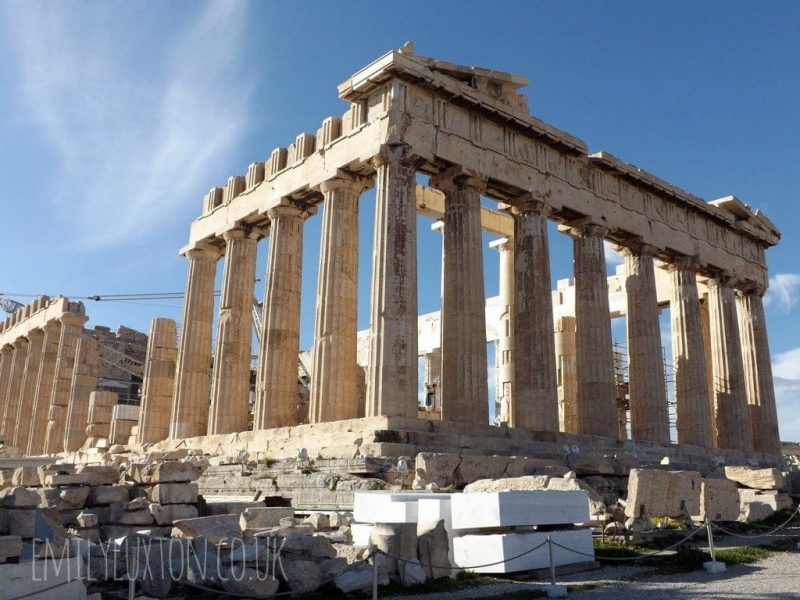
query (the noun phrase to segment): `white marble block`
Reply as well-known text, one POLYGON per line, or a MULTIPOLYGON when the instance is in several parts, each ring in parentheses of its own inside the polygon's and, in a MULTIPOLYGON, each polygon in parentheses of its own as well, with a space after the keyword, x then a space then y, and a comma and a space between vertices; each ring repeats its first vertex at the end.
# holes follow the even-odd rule
POLYGON ((451 494, 413 493, 403 493, 376 491, 356 492, 354 498, 354 521, 361 523, 416 523, 418 519, 418 500, 422 498, 430 499, 439 498, 449 498, 451 494))
POLYGON ((539 549, 509 561, 484 567, 479 566, 506 560, 524 553, 544 542, 549 532, 552 541, 585 554, 577 554, 554 545, 553 554, 555 567, 594 560, 592 534, 590 529, 577 529, 560 531, 493 534, 484 535, 470 534, 452 539, 455 565, 462 568, 475 567, 467 569, 476 573, 496 574, 508 573, 549 568, 549 552, 546 544, 539 549))
POLYGON ((587 523, 590 519, 587 493, 582 490, 569 491, 553 490, 480 492, 465 494, 455 494, 451 495, 452 529, 457 530, 464 530, 480 528, 587 523))

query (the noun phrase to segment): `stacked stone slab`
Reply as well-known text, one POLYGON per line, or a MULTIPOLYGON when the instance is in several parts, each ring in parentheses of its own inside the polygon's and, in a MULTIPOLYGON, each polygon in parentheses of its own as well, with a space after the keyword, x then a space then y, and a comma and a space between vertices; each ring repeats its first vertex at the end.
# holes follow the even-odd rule
POLYGON ((169 433, 169 425, 172 409, 177 351, 176 325, 174 319, 154 318, 151 325, 144 371, 140 420, 135 441, 140 445, 155 443, 167 438, 169 433))
POLYGON ((86 449, 93 448, 108 447, 109 442, 113 408, 117 403, 117 395, 112 392, 107 392, 95 391, 90 394, 89 406, 88 423, 86 430, 87 438, 85 444, 86 449))
POLYGON ((111 446, 118 445, 126 445, 130 438, 133 427, 138 423, 140 408, 134 405, 115 404, 112 409, 111 423, 109 429, 109 443, 111 446))
POLYGON ((173 461, 162 462, 133 464, 130 468, 130 478, 138 486, 138 491, 148 503, 148 508, 158 526, 170 526, 174 521, 198 517, 197 503, 199 496, 197 480, 202 471, 191 462, 173 461))
POLYGON ((741 466, 726 466, 723 471, 717 471, 704 478, 699 473, 690 471, 671 471, 655 469, 632 469, 630 473, 625 513, 629 519, 649 519, 653 517, 689 518, 695 521, 757 521, 766 518, 775 512, 792 506, 791 496, 784 492, 784 480, 779 470, 774 468, 758 469, 741 466))
POLYGON ((81 337, 78 342, 71 389, 67 414, 67 421, 65 429, 64 448, 67 452, 77 451, 86 443, 86 429, 88 422, 90 395, 95 390, 97 383, 98 353, 96 340, 89 337, 81 337))

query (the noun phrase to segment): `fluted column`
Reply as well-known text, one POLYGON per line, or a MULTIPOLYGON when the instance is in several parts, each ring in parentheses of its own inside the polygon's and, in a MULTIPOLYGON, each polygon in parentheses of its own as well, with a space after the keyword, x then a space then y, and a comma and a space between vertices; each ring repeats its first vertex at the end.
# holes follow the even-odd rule
POLYGON ((490 247, 496 249, 499 254, 499 296, 501 307, 500 321, 497 325, 498 329, 498 338, 495 349, 495 362, 496 384, 495 395, 496 419, 511 426, 517 426, 514 402, 514 342, 515 330, 514 326, 515 278, 514 242, 513 238, 501 238, 490 243, 490 247))
POLYGON ((16 431, 16 424, 21 392, 22 382, 24 375, 28 349, 28 340, 24 338, 19 338, 13 342, 13 353, 10 371, 5 393, 5 404, 2 416, 2 424, 0 424, 0 432, 5 434, 6 444, 10 446, 15 445, 17 436, 16 431))
POLYGON ((693 261, 687 257, 676 257, 669 266, 671 282, 670 308, 672 348, 674 369, 677 422, 677 435, 679 444, 689 444, 709 448, 713 448, 713 440, 709 407, 706 358, 703 339, 703 333, 696 277, 693 261))
POLYGON ((375 157, 373 163, 377 172, 377 180, 371 299, 370 346, 367 387, 366 416, 416 416, 418 402, 417 283, 416 170, 408 145, 384 147, 382 154, 375 157))
POLYGON ((741 344, 734 288, 735 280, 724 276, 709 279, 709 313, 710 317, 713 361, 714 399, 713 428, 716 446, 720 448, 739 450, 748 453, 753 452, 753 435, 748 419, 748 410, 743 369, 741 344))
POLYGON ((174 439, 201 436, 207 433, 209 405, 209 371, 211 367, 211 344, 214 302, 214 287, 217 261, 221 253, 216 248, 204 246, 194 248, 186 253, 189 264, 180 343, 177 361, 174 398, 169 438, 174 439))
POLYGON ((562 432, 578 433, 577 414, 577 384, 576 361, 576 325, 574 316, 562 316, 555 322, 555 350, 557 369, 557 375, 559 410, 559 427, 562 432))
POLYGON ((11 367, 13 360, 14 347, 10 344, 3 346, 0 350, 0 427, 3 423, 3 415, 6 405, 6 394, 8 387, 10 377, 11 367))
POLYGON ((86 430, 88 425, 89 399, 91 392, 95 391, 97 384, 97 374, 98 358, 97 341, 90 337, 81 337, 78 341, 66 420, 64 439, 64 449, 68 452, 74 452, 84 446, 87 437, 86 430))
POLYGON ((226 245, 223 281, 219 309, 216 349, 214 363, 212 395, 208 428, 209 435, 239 432, 248 430, 249 413, 250 365, 253 319, 252 313, 257 241, 260 231, 240 227, 227 231, 223 235, 226 245))
POLYGON ((61 326, 58 354, 55 369, 49 409, 47 429, 45 436, 45 454, 54 454, 64 451, 64 436, 74 368, 77 345, 83 331, 83 326, 87 319, 85 316, 66 314, 60 318, 61 326))
POLYGON ((653 259, 653 249, 645 244, 633 243, 622 250, 626 272, 627 325, 629 386, 631 421, 631 435, 634 440, 670 443, 670 434, 658 304, 653 259))
POLYGON ((763 306, 763 290, 753 289, 737 293, 737 303, 742 350, 745 383, 750 421, 752 431, 754 450, 776 456, 781 456, 781 446, 766 323, 763 306))
POLYGON ((487 350, 482 252, 482 231, 480 217, 480 197, 486 182, 466 175, 454 168, 430 179, 430 186, 441 190, 445 195, 443 224, 443 292, 441 316, 442 346, 442 420, 488 424, 487 350))
POLYGON ((325 182, 320 186, 324 197, 324 208, 318 281, 310 406, 310 419, 311 423, 358 418, 357 327, 358 275, 358 199, 369 182, 360 177, 343 173, 338 177, 325 182))
POLYGON ((514 321, 513 325, 514 347, 514 396, 511 426, 555 432, 559 429, 558 393, 550 267, 549 245, 547 225, 551 208, 541 201, 528 197, 510 209, 514 220, 514 321))
POLYGON ((168 437, 175 381, 175 370, 177 355, 176 324, 174 320, 165 318, 154 318, 151 324, 144 367, 141 408, 136 441, 141 446, 162 441, 168 437))
POLYGON ((263 311, 261 340, 256 387, 256 402, 254 422, 254 429, 263 429, 296 425, 300 422, 298 411, 298 359, 299 351, 303 240, 304 221, 311 214, 302 207, 287 200, 284 205, 271 209, 268 214, 271 220, 270 233, 270 246, 266 276, 266 288, 263 311))
POLYGON ((573 238, 575 289, 576 344, 576 374, 577 380, 576 403, 576 416, 578 433, 617 438, 619 433, 617 420, 616 389, 606 266, 603 239, 608 230, 594 223, 571 228, 570 232, 573 238))
POLYGON ((28 337, 29 342, 24 374, 21 388, 19 409, 16 418, 15 436, 14 443, 24 455, 27 451, 30 440, 30 426, 34 409, 37 380, 41 365, 44 336, 44 331, 40 329, 29 330, 28 337))
POLYGON ((42 455, 45 451, 45 436, 47 428, 50 408, 50 403, 58 357, 61 334, 61 323, 57 321, 50 321, 43 326, 44 338, 42 344, 42 352, 40 369, 37 377, 34 398, 33 411, 30 423, 28 448, 26 454, 30 456, 42 455))

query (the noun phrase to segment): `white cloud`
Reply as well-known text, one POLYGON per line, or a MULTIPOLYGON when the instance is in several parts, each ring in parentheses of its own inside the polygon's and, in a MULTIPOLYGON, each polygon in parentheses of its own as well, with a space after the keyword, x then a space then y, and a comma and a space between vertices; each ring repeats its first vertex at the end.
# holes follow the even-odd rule
POLYGON ((776 354, 773 358, 772 364, 776 399, 778 411, 781 439, 785 441, 800 441, 800 347, 788 351, 776 354))
POLYGON ((622 255, 614 250, 610 242, 604 241, 606 263, 609 265, 620 265, 624 263, 622 255))
POLYGON ((56 164, 41 164, 41 173, 55 182, 51 198, 58 215, 86 245, 93 247, 119 245, 152 229, 152 223, 173 218, 192 201, 199 207, 201 198, 195 198, 197 186, 241 138, 250 115, 252 81, 241 72, 246 8, 242 2, 209 2, 185 23, 173 23, 170 37, 154 39, 152 48, 141 48, 147 23, 134 25, 98 8, 89 19, 73 6, 43 3, 5 5, 7 60, 13 62, 19 74, 20 108, 36 124, 57 158, 56 164))
POLYGON ((789 310, 797 303, 800 298, 800 275, 793 273, 778 273, 769 278, 769 286, 764 300, 766 305, 777 305, 785 310, 789 310))

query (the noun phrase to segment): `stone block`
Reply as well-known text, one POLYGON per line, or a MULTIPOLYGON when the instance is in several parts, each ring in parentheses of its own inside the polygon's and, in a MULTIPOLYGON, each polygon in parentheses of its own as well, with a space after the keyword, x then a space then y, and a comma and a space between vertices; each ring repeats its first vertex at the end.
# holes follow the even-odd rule
POLYGON ((417 523, 417 501, 423 498, 427 499, 436 498, 449 498, 451 494, 413 493, 401 493, 378 491, 371 492, 356 492, 354 496, 354 520, 361 523, 417 523))
POLYGON ((145 489, 148 498, 151 502, 163 505, 168 504, 192 504, 197 502, 199 493, 196 481, 191 483, 161 483, 145 489))
POLYGON ((625 511, 626 516, 635 518, 640 516, 642 509, 646 508, 647 514, 654 516, 678 517, 700 514, 700 498, 702 479, 699 473, 692 471, 668 471, 652 469, 631 469, 628 484, 628 494, 625 511))
POLYGON ((257 529, 264 529, 279 526, 281 519, 289 518, 293 518, 294 514, 294 510, 290 507, 254 507, 252 508, 245 508, 241 513, 239 519, 239 523, 242 530, 257 529))
POLYGON ((322 531, 330 529, 330 520, 327 514, 317 512, 310 515, 303 522, 311 525, 314 529, 314 531, 322 531))
POLYGON ((197 518, 198 514, 197 507, 191 504, 171 504, 163 505, 152 503, 149 506, 149 510, 158 525, 171 525, 177 520, 197 518))
POLYGON ((546 532, 509 533, 481 535, 466 535, 453 538, 455 565, 476 573, 495 574, 510 573, 548 568, 550 563, 547 544, 530 553, 531 549, 545 542, 548 532, 554 542, 589 556, 584 556, 553 545, 553 552, 555 567, 583 562, 592 561, 594 553, 591 529, 578 529, 546 532), (468 568, 474 566, 500 562, 489 567, 468 568))
POLYGON ((24 467, 19 467, 14 470, 12 478, 12 486, 36 487, 41 485, 41 481, 39 477, 37 466, 22 466, 24 467))
POLYGON ((316 590, 320 585, 322 581, 322 574, 319 568, 313 561, 306 560, 281 559, 282 572, 293 594, 305 594, 316 590))
POLYGON ((243 532, 240 527, 238 518, 234 515, 214 515, 216 516, 200 517, 175 521, 173 526, 172 537, 181 538, 193 538, 204 537, 208 539, 210 543, 217 544, 231 537, 241 538, 243 532))
POLYGON ((440 489, 455 484, 455 472, 461 461, 461 456, 457 454, 437 453, 422 452, 417 454, 415 461, 415 480, 422 482, 422 487, 428 483, 435 483, 440 489))
POLYGON ((701 490, 700 515, 692 515, 695 520, 702 521, 706 519, 714 521, 735 521, 739 518, 740 510, 740 500, 739 491, 735 483, 727 479, 707 478, 702 481, 701 490))
POLYGON ((87 512, 83 511, 77 516, 76 520, 78 524, 81 528, 92 528, 96 527, 99 523, 98 515, 95 513, 87 512))
POLYGON ((468 530, 484 528, 585 523, 589 521, 589 508, 587 494, 583 491, 570 491, 540 490, 530 491, 479 492, 465 494, 452 494, 451 501, 452 527, 456 530, 468 530))
POLYGON ((785 489, 785 482, 782 474, 780 470, 776 468, 753 468, 741 466, 725 466, 725 474, 726 478, 736 482, 745 487, 754 489, 765 490, 781 490, 785 489))
POLYGON ((280 549, 282 555, 298 558, 310 558, 318 559, 335 558, 337 554, 328 537, 297 532, 290 532, 286 537, 280 549))
POLYGON ((133 511, 125 511, 119 521, 119 524, 124 525, 134 525, 139 526, 150 525, 154 523, 153 516, 149 510, 135 510, 133 511))
POLYGON ((354 523, 350 526, 353 546, 359 548, 365 548, 369 546, 371 533, 374 526, 373 524, 354 523))
POLYGON ((35 492, 22 487, 13 487, 0 490, 0 505, 7 508, 36 508, 39 504, 39 495, 35 492))
POLYGON ((140 484, 177 483, 186 483, 195 481, 201 476, 201 469, 193 463, 172 460, 163 462, 135 464, 131 466, 131 471, 130 475, 133 481, 140 484))
POLYGON ((369 541, 374 548, 387 554, 384 561, 390 578, 396 581, 402 581, 402 568, 405 561, 418 560, 417 549, 417 526, 413 523, 380 523, 373 526, 369 541))
POLYGON ((476 481, 480 479, 493 479, 503 477, 509 459, 505 456, 462 455, 460 463, 455 471, 456 485, 460 487, 476 481))
POLYGON ((117 486, 107 485, 101 486, 94 486, 89 489, 89 494, 85 503, 89 506, 107 505, 116 502, 128 502, 130 498, 130 487, 118 485, 117 486))
POLYGON ((436 579, 449 576, 451 571, 449 535, 445 527, 444 520, 417 523, 417 554, 425 572, 426 578, 436 579))
POLYGON ((499 479, 485 479, 476 481, 467 485, 464 489, 464 493, 501 491, 512 490, 538 490, 547 489, 547 484, 550 479, 549 475, 532 475, 519 477, 499 479))
POLYGON ((739 496, 739 505, 740 511, 739 520, 747 522, 753 522, 763 520, 778 511, 792 508, 793 505, 791 497, 786 493, 775 490, 759 490, 753 489, 741 488, 738 490, 739 496))
POLYGON ((590 513, 593 516, 601 514, 605 511, 606 507, 604 497, 595 490, 587 483, 575 477, 574 472, 570 472, 564 477, 552 477, 548 480, 547 489, 552 490, 566 491, 575 490, 583 490, 588 494, 590 513))
POLYGON ((22 552, 23 547, 22 538, 16 535, 7 535, 3 536, 0 536, 0 560, 4 560, 10 558, 19 556, 22 552))
POLYGON ((36 530, 36 519, 37 509, 16 509, 8 511, 9 523, 8 530, 9 534, 23 538, 29 539, 34 537, 36 530))
POLYGON ((82 465, 78 465, 75 469, 75 474, 50 474, 45 477, 44 484, 48 486, 97 485, 113 485, 118 483, 120 475, 118 466, 82 465))

